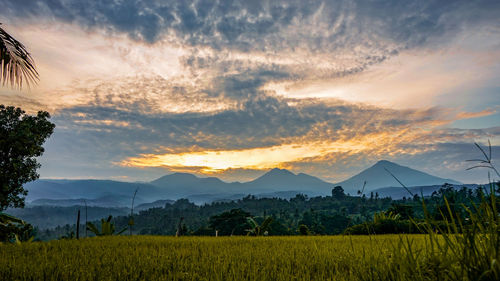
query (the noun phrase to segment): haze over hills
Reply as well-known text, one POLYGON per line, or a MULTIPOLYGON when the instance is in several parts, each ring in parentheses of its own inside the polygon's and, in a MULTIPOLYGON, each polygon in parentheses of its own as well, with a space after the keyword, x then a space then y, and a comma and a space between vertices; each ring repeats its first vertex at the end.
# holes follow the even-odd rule
POLYGON ((228 183, 214 177, 201 178, 191 174, 183 173, 175 173, 161 177, 148 183, 134 183, 105 180, 38 180, 24 186, 29 191, 27 201, 34 205, 53 205, 66 206, 87 200, 89 204, 97 206, 129 206, 134 192, 139 187, 139 191, 136 198, 136 204, 150 203, 159 200, 173 200, 181 198, 187 198, 196 203, 201 204, 221 200, 235 200, 250 194, 260 197, 272 197, 289 198, 300 192, 309 196, 329 195, 334 185, 341 185, 346 192, 355 195, 357 190, 361 189, 364 181, 368 182, 364 192, 369 192, 379 188, 399 186, 397 182, 385 169, 389 170, 407 186, 438 186, 444 183, 461 184, 456 181, 437 177, 384 160, 344 181, 333 184, 303 173, 295 174, 287 170, 274 168, 255 180, 243 183, 237 182, 228 183))
POLYGON ((306 191, 309 193, 314 193, 318 195, 324 195, 331 194, 332 184, 324 181, 318 178, 303 173, 295 174, 285 169, 274 168, 260 177, 250 182, 244 183, 245 187, 250 190, 254 190, 258 192, 279 192, 295 190, 302 191, 306 191))
POLYGON ((346 192, 350 192, 352 194, 356 194, 357 191, 362 189, 365 181, 366 181, 365 192, 369 192, 379 188, 401 186, 388 172, 389 171, 395 176, 404 184, 409 187, 416 186, 425 186, 440 185, 447 183, 458 185, 463 184, 459 182, 451 179, 446 179, 438 177, 404 166, 385 160, 381 160, 372 166, 346 180, 335 184, 342 186, 346 192))
POLYGON ((201 178, 191 174, 185 173, 174 173, 169 175, 166 175, 150 182, 150 184, 160 189, 162 193, 171 197, 178 198, 198 194, 215 194, 236 193, 241 187, 241 183, 237 182, 233 183, 227 183, 217 178, 213 177, 201 178))
POLYGON ((151 202, 156 200, 157 196, 161 194, 161 190, 153 185, 146 183, 137 183, 121 182, 109 180, 39 180, 29 183, 24 186, 28 191, 27 200, 29 203, 33 202, 40 205, 40 201, 34 201, 41 199, 52 199, 51 205, 58 205, 57 201, 61 201, 62 205, 67 205, 67 200, 71 199, 83 201, 85 199, 92 200, 89 204, 95 203, 94 206, 109 206, 98 202, 109 202, 113 206, 129 206, 134 192, 138 187, 141 192, 137 194, 136 201, 138 204, 151 202))
MULTIPOLYGON (((387 187, 376 189, 371 192, 379 194, 379 198, 390 197, 394 200, 398 200, 405 197, 410 198, 411 196, 408 191, 400 186, 396 187, 387 187)), ((443 185, 432 185, 430 186, 416 186, 408 188, 412 194, 420 196, 430 196, 434 192, 439 190, 443 185)), ((474 190, 481 186, 476 184, 466 184, 462 185, 456 185, 452 186, 457 190, 465 186, 469 189, 474 190)), ((364 193, 368 196, 370 196, 370 192, 364 193)))

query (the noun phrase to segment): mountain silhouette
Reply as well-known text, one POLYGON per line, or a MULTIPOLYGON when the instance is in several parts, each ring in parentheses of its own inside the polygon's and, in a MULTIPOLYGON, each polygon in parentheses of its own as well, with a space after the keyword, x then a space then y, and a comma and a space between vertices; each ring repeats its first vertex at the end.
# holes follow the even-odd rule
POLYGON ((401 181, 406 187, 417 186, 424 186, 441 185, 445 183, 456 184, 462 184, 454 180, 441 178, 407 167, 385 160, 381 160, 372 166, 353 176, 346 180, 335 184, 342 186, 346 192, 348 192, 355 195, 358 190, 362 190, 364 183, 366 180, 365 193, 379 188, 390 187, 402 187, 397 181, 390 173, 391 173, 401 181))
POLYGON ((121 182, 106 180, 39 180, 26 184, 25 188, 29 191, 27 200, 36 204, 59 205, 57 204, 67 205, 85 199, 95 199, 92 203, 102 206, 122 204, 129 207, 136 188, 140 188, 135 201, 138 204, 150 203, 159 200, 175 200, 181 198, 187 198, 193 202, 200 204, 221 200, 235 200, 250 194, 260 197, 272 197, 289 198, 300 192, 309 196, 330 195, 332 188, 336 185, 341 185, 348 194, 355 195, 357 191, 362 189, 364 181, 366 181, 365 193, 379 188, 394 187, 400 187, 399 183, 387 172, 388 170, 407 186, 438 186, 444 183, 461 184, 455 180, 441 178, 388 161, 382 160, 369 168, 350 178, 337 184, 333 184, 303 173, 296 174, 288 170, 275 168, 254 180, 247 182, 225 182, 215 177, 200 177, 186 173, 175 173, 163 176, 148 183, 139 183, 121 182))
POLYGON ((252 190, 260 192, 280 192, 294 190, 306 191, 314 193, 318 195, 324 195, 331 194, 332 184, 324 181, 318 178, 303 173, 295 174, 285 169, 274 168, 260 177, 252 181, 243 184, 248 190, 252 190))
POLYGON ((177 198, 197 194, 206 194, 233 193, 237 193, 234 189, 238 189, 241 184, 239 183, 227 183, 215 177, 202 178, 188 173, 175 173, 158 178, 149 183, 160 189, 162 194, 177 198))

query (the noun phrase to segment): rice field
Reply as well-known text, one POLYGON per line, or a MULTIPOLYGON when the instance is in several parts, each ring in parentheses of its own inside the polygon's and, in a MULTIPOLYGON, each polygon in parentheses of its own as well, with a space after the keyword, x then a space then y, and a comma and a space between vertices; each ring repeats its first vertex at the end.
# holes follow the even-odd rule
POLYGON ((363 280, 389 280, 396 277, 400 279, 411 278, 407 271, 397 270, 406 260, 402 259, 396 254, 404 243, 411 243, 414 251, 425 250, 425 235, 381 235, 379 236, 324 236, 280 237, 181 237, 131 236, 99 237, 76 240, 62 240, 58 241, 0 245, 0 280, 363 280))
MULTIPOLYGON (((229 237, 176 237, 154 236, 108 236, 80 239, 14 244, 0 244, 0 280, 451 280, 455 281, 466 280, 500 280, 500 250, 498 232, 488 232, 483 230, 484 235, 469 231, 462 234, 449 234, 345 236, 229 237)), ((496 225, 496 221, 490 221, 488 225, 496 225)))

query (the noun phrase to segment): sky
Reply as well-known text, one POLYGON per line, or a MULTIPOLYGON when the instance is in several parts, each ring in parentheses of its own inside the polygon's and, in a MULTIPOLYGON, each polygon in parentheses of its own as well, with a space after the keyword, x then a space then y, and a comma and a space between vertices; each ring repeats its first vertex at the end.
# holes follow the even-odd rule
POLYGON ((41 110, 49 111, 57 128, 45 145, 40 174, 42 178, 90 178, 129 181, 148 181, 172 172, 187 172, 202 176, 215 176, 227 181, 249 181, 276 167, 309 174, 330 182, 339 182, 384 159, 440 176, 468 183, 488 181, 487 170, 466 170, 472 163, 464 161, 482 156, 473 143, 492 144, 493 162, 500 162, 500 1, 391 0, 287 1, 198 1, 118 0, 110 1, 42 0, 0 0, 0 21, 4 29, 25 45, 33 57, 40 75, 39 84, 20 90, 0 86, 0 104, 18 106, 31 113, 41 110))

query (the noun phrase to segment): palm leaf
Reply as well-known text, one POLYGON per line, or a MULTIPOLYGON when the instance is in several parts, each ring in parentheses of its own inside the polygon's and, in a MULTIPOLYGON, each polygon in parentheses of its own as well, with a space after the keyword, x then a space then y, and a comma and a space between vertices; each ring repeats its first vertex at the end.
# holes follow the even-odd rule
POLYGON ((92 232, 97 236, 101 235, 100 234, 100 231, 98 229, 93 223, 89 222, 87 224, 87 229, 92 232))
POLYGON ((3 224, 10 224, 15 223, 22 224, 26 224, 23 220, 15 217, 14 216, 3 213, 0 213, 0 223, 3 224))
POLYGON ((111 229, 111 223, 107 222, 103 220, 102 219, 101 227, 101 231, 102 235, 110 235, 112 234, 111 229))
POLYGON ((254 229, 259 226, 257 222, 252 218, 251 217, 247 217, 247 221, 251 228, 254 229))
POLYGON ((39 75, 35 68, 34 60, 26 49, 24 45, 8 34, 4 29, 0 27, 0 82, 4 85, 8 83, 13 87, 16 86, 21 89, 24 83, 29 87, 30 84, 36 84, 39 79, 39 75))
POLYGON ((263 232, 267 231, 270 226, 271 222, 272 224, 273 219, 272 217, 268 217, 262 222, 261 227, 261 231, 263 232))

